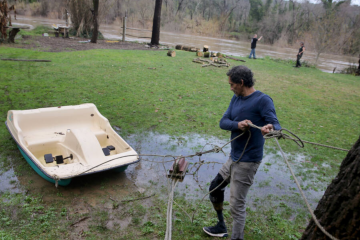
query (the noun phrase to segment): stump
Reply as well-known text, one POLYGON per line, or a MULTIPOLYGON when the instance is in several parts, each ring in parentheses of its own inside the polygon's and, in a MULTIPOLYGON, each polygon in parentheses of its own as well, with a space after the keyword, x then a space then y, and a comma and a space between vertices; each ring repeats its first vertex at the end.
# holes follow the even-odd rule
POLYGON ((176 44, 175 49, 180 50, 184 49, 183 48, 183 46, 181 45, 177 45, 176 44))
POLYGON ((186 51, 190 51, 190 50, 192 47, 187 46, 183 46, 182 50, 186 51))
POLYGON ((167 56, 174 57, 176 56, 176 52, 174 50, 170 50, 167 52, 167 56))
POLYGON ((203 54, 205 58, 209 58, 210 57, 210 53, 208 52, 204 52, 203 54))
POLYGON ((222 58, 223 58, 223 56, 219 51, 216 55, 217 57, 222 58))
POLYGON ((15 38, 16 34, 21 30, 18 28, 13 28, 9 33, 9 40, 8 38, 9 43, 15 43, 15 38))
POLYGON ((209 52, 209 47, 206 45, 204 45, 203 50, 204 54, 206 52, 209 52))
POLYGON ((201 57, 203 57, 203 52, 197 51, 196 56, 201 57))

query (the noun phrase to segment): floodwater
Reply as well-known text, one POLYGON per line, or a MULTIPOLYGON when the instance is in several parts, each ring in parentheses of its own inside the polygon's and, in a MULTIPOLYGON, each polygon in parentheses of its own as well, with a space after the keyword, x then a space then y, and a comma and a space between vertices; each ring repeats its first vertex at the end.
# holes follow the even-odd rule
MULTIPOLYGON (((52 201, 58 196, 71 199, 77 196, 86 196, 90 205, 95 205, 111 197, 115 200, 138 191, 147 195, 158 193, 165 198, 167 197, 166 189, 168 183, 167 172, 172 163, 168 162, 162 165, 161 161, 165 158, 142 156, 140 162, 129 166, 125 172, 118 173, 110 171, 74 178, 70 185, 56 189, 54 185, 43 179, 30 168, 28 174, 17 175, 12 168, 0 175, 0 193, 5 192, 15 193, 24 192, 24 188, 33 193, 42 194, 44 201, 52 201)), ((279 152, 275 149, 265 148, 265 156, 255 177, 254 183, 249 191, 248 200, 249 206, 259 200, 266 199, 270 194, 279 198, 274 202, 284 202, 293 207, 299 207, 300 197, 295 183, 290 177, 290 173, 279 152), (287 200, 290 196, 298 200, 287 200)), ((125 140, 140 154, 179 155, 189 155, 199 151, 212 149, 212 145, 223 146, 227 141, 213 137, 209 137, 193 134, 178 138, 168 135, 149 132, 144 134, 124 136, 125 140)), ((189 170, 192 174, 197 167, 191 167, 200 160, 204 162, 195 175, 187 175, 183 182, 179 182, 176 188, 177 196, 184 196, 188 199, 202 199, 208 188, 211 181, 216 175, 221 166, 228 158, 230 147, 228 144, 224 149, 226 156, 222 152, 206 154, 200 157, 185 159, 190 162, 189 170)), ((324 192, 308 189, 303 191, 314 209, 324 192)), ((297 154, 293 156, 291 160, 295 174, 301 170, 301 162, 305 161, 305 156, 297 154)), ((311 180, 303 181, 300 177, 299 181, 305 187, 312 184, 311 180)), ((225 193, 225 200, 229 202, 229 188, 225 193)), ((164 160, 173 160, 171 157, 164 160)), ((204 201, 209 201, 207 196, 204 201)), ((116 131, 121 130, 115 127, 116 131)))
MULTIPOLYGON (((250 42, 246 42, 221 38, 210 37, 168 32, 161 32, 160 39, 160 43, 171 46, 182 45, 197 47, 201 49, 205 45, 209 46, 210 51, 219 52, 231 55, 244 57, 249 55, 250 51, 250 42)), ((353 57, 341 55, 321 54, 318 63, 318 68, 325 72, 333 72, 335 67, 337 72, 353 64, 357 63, 358 59, 353 57)), ((291 48, 277 47, 263 44, 258 42, 256 50, 256 57, 261 58, 268 56, 272 58, 289 59, 295 59, 299 48, 291 48)), ((25 26, 33 27, 37 25, 48 25, 57 24, 64 25, 66 21, 57 19, 51 19, 35 17, 21 16, 17 16, 17 20, 12 21, 15 24, 21 24, 25 26)), ((100 30, 105 38, 118 40, 122 38, 122 29, 117 25, 100 24, 100 30)), ((139 38, 142 37, 151 37, 151 32, 131 30, 127 30, 128 35, 134 35, 125 39, 129 41, 150 42, 150 38, 139 38)), ((315 64, 316 57, 316 53, 308 50, 304 54, 301 61, 307 61, 315 64)))

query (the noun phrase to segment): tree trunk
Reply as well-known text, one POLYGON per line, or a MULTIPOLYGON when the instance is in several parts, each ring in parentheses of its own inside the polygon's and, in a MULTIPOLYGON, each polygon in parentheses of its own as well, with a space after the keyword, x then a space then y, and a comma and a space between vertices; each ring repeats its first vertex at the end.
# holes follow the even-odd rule
POLYGON ((11 43, 15 43, 15 38, 16 34, 20 31, 19 28, 13 28, 9 33, 9 37, 8 42, 11 43))
POLYGON ((153 21, 153 25, 151 43, 153 45, 159 45, 160 35, 160 28, 161 14, 162 0, 155 0, 155 7, 153 21))
MULTIPOLYGON (((341 164, 339 173, 328 187, 314 212, 320 223, 330 234, 339 239, 344 240, 358 240, 360 235, 360 137, 347 155, 341 164)), ((311 220, 304 233, 301 239, 302 240, 328 239, 315 224, 313 220, 311 220)))
POLYGON ((98 33, 98 12, 99 4, 99 0, 93 0, 94 9, 93 12, 93 35, 92 33, 91 43, 97 43, 98 33))

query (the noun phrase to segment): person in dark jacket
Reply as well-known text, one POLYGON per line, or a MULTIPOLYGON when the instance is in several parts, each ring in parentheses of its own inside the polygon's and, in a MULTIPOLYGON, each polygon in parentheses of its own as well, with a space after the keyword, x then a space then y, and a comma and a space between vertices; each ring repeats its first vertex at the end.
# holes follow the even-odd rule
POLYGON ((251 51, 249 56, 250 60, 252 55, 253 55, 253 59, 256 59, 255 52, 256 45, 257 41, 260 41, 262 39, 262 35, 258 40, 257 36, 257 35, 256 33, 252 39, 251 44, 251 51))
POLYGON ((297 55, 296 66, 294 67, 301 67, 301 65, 300 60, 305 50, 304 43, 302 42, 301 41, 299 51, 297 55))
POLYGON ((223 208, 224 194, 225 188, 230 182, 230 204, 231 214, 233 218, 232 240, 242 240, 244 237, 244 232, 246 213, 246 197, 255 175, 263 157, 263 149, 265 141, 263 135, 273 130, 279 130, 281 127, 277 118, 274 105, 272 100, 269 96, 254 88, 255 79, 251 70, 245 66, 236 66, 227 72, 229 79, 230 88, 234 93, 228 108, 220 121, 220 129, 231 131, 231 139, 233 139, 242 133, 245 133, 231 142, 231 151, 230 158, 223 165, 216 176, 211 183, 209 188, 210 194, 210 199, 216 212, 219 220, 216 226, 208 227, 204 227, 203 231, 211 236, 218 237, 224 237, 228 235, 222 212, 223 208), (249 127, 249 122, 262 127, 261 130, 249 127))

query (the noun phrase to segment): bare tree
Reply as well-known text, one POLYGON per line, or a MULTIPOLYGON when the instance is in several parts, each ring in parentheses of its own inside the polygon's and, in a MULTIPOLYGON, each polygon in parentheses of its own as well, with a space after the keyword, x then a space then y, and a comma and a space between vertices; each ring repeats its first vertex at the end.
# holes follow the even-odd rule
POLYGON ((160 35, 160 30, 161 14, 162 0, 155 0, 155 7, 153 21, 153 27, 152 31, 151 44, 154 45, 159 45, 160 35))
POLYGON ((95 43, 97 42, 98 34, 98 30, 99 26, 98 21, 98 14, 99 4, 99 0, 93 0, 94 9, 91 9, 91 10, 93 17, 93 30, 92 34, 91 43, 95 43))

